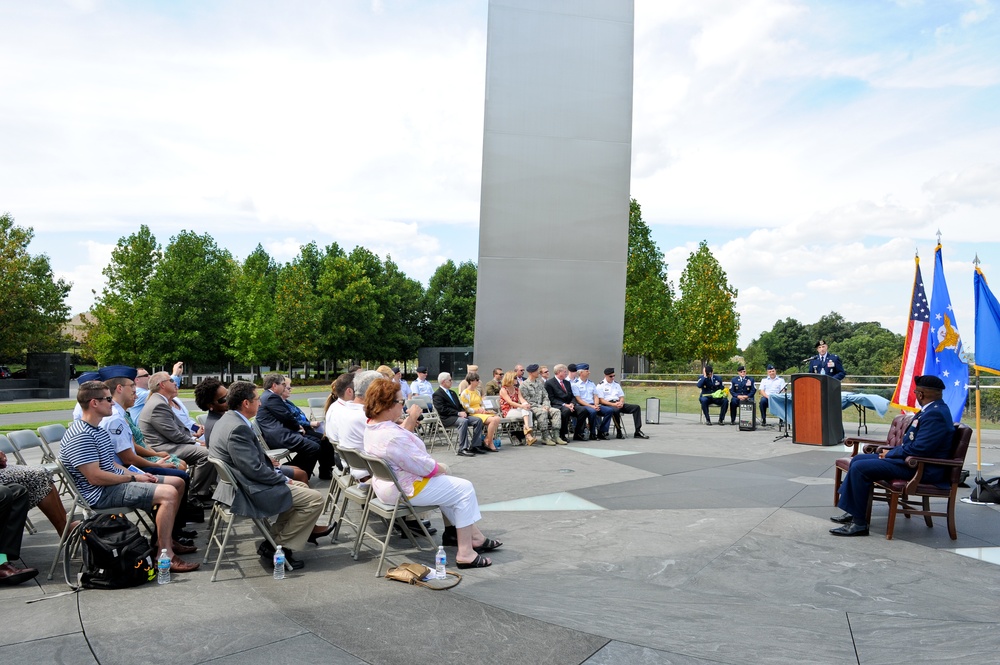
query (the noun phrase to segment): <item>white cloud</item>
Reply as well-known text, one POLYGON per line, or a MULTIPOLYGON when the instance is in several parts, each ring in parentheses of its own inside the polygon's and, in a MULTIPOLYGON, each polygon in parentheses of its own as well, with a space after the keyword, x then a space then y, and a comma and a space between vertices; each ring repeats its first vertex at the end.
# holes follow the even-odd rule
POLYGON ((100 294, 107 281, 102 272, 110 262, 115 245, 100 243, 93 241, 86 241, 78 244, 82 250, 78 255, 78 262, 71 270, 53 270, 55 277, 63 279, 73 284, 67 302, 72 315, 89 310, 93 302, 95 293, 100 294))

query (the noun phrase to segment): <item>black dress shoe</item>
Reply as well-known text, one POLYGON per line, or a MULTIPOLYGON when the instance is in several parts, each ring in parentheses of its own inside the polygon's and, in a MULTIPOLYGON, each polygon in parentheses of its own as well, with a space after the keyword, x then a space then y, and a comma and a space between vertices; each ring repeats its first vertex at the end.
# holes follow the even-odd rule
POLYGON ((616 434, 616 439, 624 439, 626 438, 624 434, 620 431, 619 430, 616 434))
POLYGON ((194 540, 190 538, 182 537, 174 537, 172 540, 176 543, 178 543, 185 547, 189 547, 194 546, 194 540))
POLYGON ((704 425, 711 426, 712 424, 711 420, 706 420, 704 425))
POLYGON ((457 529, 453 526, 445 526, 442 536, 442 546, 457 546, 457 529))
POLYGON ((464 449, 457 451, 457 456, 468 457, 475 457, 474 453, 468 450, 464 449))
POLYGON ((275 549, 269 542, 265 540, 258 545, 257 552, 259 556, 269 558, 274 556, 275 549))
POLYGON ((319 475, 319 480, 332 480, 333 476, 332 474, 332 470, 327 469, 323 470, 320 470, 319 475))
POLYGON ((192 529, 187 529, 179 528, 181 529, 176 529, 174 534, 176 538, 187 538, 192 539, 197 536, 197 531, 192 529))
POLYGON ((484 450, 483 450, 478 447, 474 447, 469 449, 474 455, 481 455, 486 454, 484 450))
POLYGON ((837 536, 851 537, 860 536, 869 536, 869 527, 866 525, 862 525, 852 522, 852 523, 836 528, 830 530, 830 534, 837 536))
POLYGON ((848 524, 853 522, 853 517, 850 513, 844 512, 841 516, 830 517, 830 521, 840 524, 848 524))
MULTIPOLYGON (((404 523, 410 531, 421 536, 423 532, 420 526, 417 522, 410 520, 404 520, 404 523)), ((423 520, 424 527, 426 528, 429 535, 434 535, 437 533, 437 529, 431 526, 429 520, 423 520)), ((397 527, 397 533, 403 536, 402 530, 397 527)))
MULTIPOLYGON (((299 570, 305 567, 304 562, 294 557, 292 552, 284 549, 282 550, 285 555, 286 563, 294 570, 299 570)), ((273 569, 273 553, 269 556, 265 555, 261 555, 260 558, 261 565, 267 570, 273 569)))
POLYGON ((325 537, 331 534, 334 530, 336 526, 335 524, 331 524, 324 530, 319 532, 313 531, 307 539, 307 542, 311 543, 318 546, 319 544, 317 539, 321 537, 325 537))
POLYGON ((597 438, 599 440, 606 441, 604 440, 609 440, 609 438, 608 434, 604 433, 598 433, 597 438))
POLYGON ((574 435, 573 438, 574 441, 586 441, 587 439, 582 435, 574 435))
POLYGON ((634 438, 648 439, 650 437, 640 430, 637 430, 634 435, 634 438))

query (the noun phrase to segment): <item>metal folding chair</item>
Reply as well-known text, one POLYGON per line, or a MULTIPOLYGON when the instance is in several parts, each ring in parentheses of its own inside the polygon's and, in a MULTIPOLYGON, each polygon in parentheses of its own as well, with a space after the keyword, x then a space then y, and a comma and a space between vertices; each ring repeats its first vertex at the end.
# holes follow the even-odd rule
MULTIPOLYGON (((345 485, 341 489, 340 493, 336 525, 333 535, 333 540, 336 541, 342 524, 346 523, 356 529, 355 542, 352 551, 352 556, 356 561, 364 526, 364 519, 367 512, 367 506, 372 494, 371 482, 357 483, 350 474, 346 474, 351 480, 344 480, 345 485), (353 504, 361 509, 361 516, 356 523, 347 517, 348 504, 353 504)), ((353 469, 369 469, 368 464, 355 449, 338 446, 337 449, 342 459, 353 469)))
MULTIPOLYGON (((236 518, 243 517, 251 520, 257 530, 272 547, 277 548, 277 544, 272 536, 269 525, 265 519, 234 513, 231 507, 216 500, 213 510, 210 528, 210 533, 203 562, 208 564, 213 544, 219 548, 210 582, 215 582, 236 518), (221 541, 219 537, 219 524, 224 520, 226 525, 221 541)), ((219 482, 231 485, 236 493, 244 493, 234 476, 230 467, 223 461, 213 457, 209 457, 209 462, 213 464, 217 470, 219 482)), ((286 570, 292 570, 291 566, 286 561, 286 570)))
POLYGON ((40 465, 44 467, 52 477, 59 494, 69 496, 69 488, 67 484, 71 482, 68 476, 64 476, 59 473, 59 469, 56 463, 56 456, 48 444, 33 431, 29 430, 19 430, 8 434, 9 441, 21 454, 21 460, 25 459, 24 451, 38 448, 41 452, 41 460, 40 465))
MULTIPOLYGON (((20 453, 10 442, 6 436, 0 434, 0 452, 3 452, 5 455, 13 457, 13 461, 17 463, 17 465, 26 466, 23 458, 20 453)), ((34 534, 38 532, 29 518, 26 519, 25 527, 29 534, 34 534)))
POLYGON ((314 397, 312 398, 308 398, 309 416, 310 421, 324 420, 325 416, 324 408, 326 403, 326 397, 314 397))
POLYGON ((70 580, 70 563, 79 545, 79 526, 72 530, 68 527, 74 520, 78 508, 84 519, 88 519, 96 515, 135 514, 137 521, 151 537, 155 531, 142 516, 142 511, 136 508, 124 506, 119 506, 103 508, 96 508, 89 503, 79 491, 69 472, 61 460, 57 458, 55 462, 57 473, 64 477, 71 499, 70 509, 67 513, 66 521, 67 527, 61 536, 56 556, 50 568, 48 579, 52 579, 61 556, 64 561, 64 571, 67 584, 76 587, 70 580))
POLYGON ((251 420, 251 426, 258 440, 264 449, 266 454, 271 458, 278 461, 289 461, 293 455, 288 448, 273 448, 269 446, 263 435, 255 418, 251 420))
POLYGON ((437 546, 423 523, 421 516, 425 513, 438 509, 437 505, 425 506, 414 506, 403 492, 393 471, 383 459, 364 453, 358 454, 367 462, 374 478, 392 482, 396 487, 399 496, 393 505, 383 502, 373 493, 368 503, 361 534, 357 547, 359 549, 365 538, 373 540, 381 545, 376 573, 376 577, 381 577, 389 542, 393 534, 393 526, 397 525, 410 541, 413 546, 423 551, 424 549, 416 540, 404 520, 409 515, 419 526, 424 535, 433 548, 437 546), (370 516, 373 513, 386 520, 386 531, 384 536, 369 530, 370 516))

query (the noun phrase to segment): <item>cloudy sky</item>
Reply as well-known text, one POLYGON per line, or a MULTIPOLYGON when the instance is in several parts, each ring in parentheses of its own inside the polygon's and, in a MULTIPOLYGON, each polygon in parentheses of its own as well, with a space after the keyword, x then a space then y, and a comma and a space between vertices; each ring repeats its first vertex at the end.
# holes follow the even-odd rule
MULTIPOLYGON (((487 0, 229 0, 0 0, 0 209, 37 233, 31 251, 48 253, 58 275, 73 281, 72 310, 87 309, 115 241, 146 223, 162 243, 182 229, 208 233, 240 259, 260 243, 279 260, 290 260, 304 242, 360 244, 393 257, 410 276, 425 281, 442 261, 477 259, 486 44, 487 0)), ((741 346, 789 315, 809 324, 834 309, 851 321, 874 320, 904 332, 916 250, 930 283, 936 232, 941 230, 952 299, 967 346, 972 347, 972 261, 977 251, 988 279, 1000 286, 1000 14, 991 0, 727 0, 635 0, 635 59, 632 190, 677 282, 688 255, 704 238, 739 291, 741 346)))

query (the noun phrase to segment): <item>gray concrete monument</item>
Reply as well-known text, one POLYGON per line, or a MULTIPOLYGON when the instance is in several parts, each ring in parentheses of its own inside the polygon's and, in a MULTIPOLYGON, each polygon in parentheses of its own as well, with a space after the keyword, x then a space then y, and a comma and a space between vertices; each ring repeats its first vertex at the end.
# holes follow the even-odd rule
POLYGON ((489 378, 489 368, 524 363, 589 362, 594 369, 621 365, 630 185, 634 10, 630 0, 489 0, 486 91, 475 346, 475 361, 489 378))

